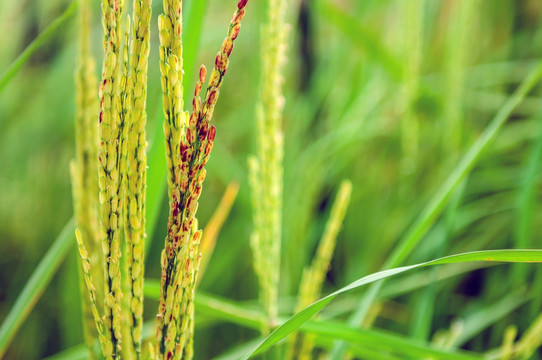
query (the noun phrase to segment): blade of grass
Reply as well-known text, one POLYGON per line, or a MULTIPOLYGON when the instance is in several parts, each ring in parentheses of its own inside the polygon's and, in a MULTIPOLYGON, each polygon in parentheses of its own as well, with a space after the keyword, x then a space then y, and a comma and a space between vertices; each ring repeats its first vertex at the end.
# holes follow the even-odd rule
MULTIPOLYGON (((425 340, 429 339, 433 319, 435 302, 438 285, 436 281, 437 277, 437 269, 432 269, 433 277, 430 285, 424 289, 414 305, 414 314, 411 329, 413 337, 418 339, 425 340)), ((443 217, 444 223, 443 227, 444 231, 441 237, 437 240, 439 245, 436 252, 431 255, 433 257, 441 257, 446 254, 450 241, 453 236, 453 229, 455 220, 468 179, 461 183, 459 189, 455 192, 443 217)))
MULTIPOLYGON (((488 126, 463 157, 426 206, 400 242, 394 249, 384 264, 383 269, 395 267, 401 264, 412 252, 440 215, 454 192, 461 183, 474 167, 481 155, 489 146, 510 115, 537 83, 542 75, 542 62, 539 62, 500 109, 488 126)), ((383 282, 378 282, 372 286, 361 300, 357 311, 349 318, 348 323, 353 326, 358 326, 364 319, 383 282)), ((337 344, 332 353, 332 360, 342 359, 346 349, 345 344, 337 344)))
POLYGON ((41 296, 65 257, 70 247, 74 245, 74 234, 75 226, 73 218, 70 219, 36 268, 21 292, 0 328, 0 358, 2 358, 6 351, 9 344, 24 321, 28 316, 41 296))
MULTIPOLYGON (((198 291, 195 298, 196 314, 207 315, 253 329, 259 330, 265 322, 265 317, 263 313, 258 311, 242 307, 230 301, 211 296, 198 291)), ((88 349, 82 344, 67 349, 48 358, 48 360, 75 359, 82 359, 88 357, 88 349)), ((158 300, 160 293, 160 280, 146 279, 144 286, 144 294, 146 299, 158 300)), ((149 338, 154 336, 154 327, 152 327, 152 331, 144 332, 144 338, 149 338)), ((154 323, 150 322, 143 327, 148 330, 150 325, 154 323)), ((257 342, 261 342, 261 337, 257 342)))
MULTIPOLYGON (((417 342, 403 336, 373 329, 367 330, 352 328, 340 323, 317 320, 307 322, 299 330, 303 332, 310 332, 318 335, 317 343, 329 349, 332 345, 331 340, 337 339, 368 344, 370 350, 392 352, 399 354, 403 352, 410 354, 414 353, 422 357, 436 356, 440 359, 479 360, 484 358, 475 354, 461 351, 442 351, 422 341, 417 342)), ((198 292, 195 299, 195 303, 198 314, 226 321, 256 330, 260 329, 265 320, 263 312, 241 306, 232 301, 198 292)), ((81 344, 51 356, 48 360, 79 359, 87 358, 88 351, 85 346, 81 344)), ((158 299, 160 292, 160 284, 158 280, 148 279, 145 283, 144 291, 146 299, 158 299)), ((367 353, 367 349, 352 347, 352 354, 363 356, 367 353)), ((238 346, 242 348, 249 343, 253 343, 251 349, 253 349, 262 342, 261 338, 238 346)), ((225 358, 232 358, 239 359, 247 352, 246 348, 242 355, 236 352, 231 357, 227 356, 230 352, 224 354, 225 358)), ((152 331, 146 331, 146 338, 153 336, 152 331)), ((147 330, 151 329, 148 322, 145 327, 147 330)), ((542 262, 542 253, 538 257, 542 262)))
POLYGON ((504 262, 542 262, 542 250, 489 250, 453 255, 423 263, 385 270, 365 276, 359 279, 321 299, 308 306, 290 318, 273 331, 269 336, 250 352, 245 355, 242 359, 248 359, 265 351, 297 329, 319 312, 337 296, 344 293, 363 286, 369 284, 415 269, 430 266, 444 264, 450 264, 477 261, 504 262))
MULTIPOLYGON (((217 318, 258 330, 265 322, 265 317, 263 313, 258 311, 245 308, 227 300, 219 298, 215 296, 206 295, 204 292, 198 291, 195 298, 195 303, 198 314, 208 315, 217 318)), ((160 293, 160 284, 159 280, 149 279, 145 281, 144 292, 146 298, 151 299, 158 300, 160 293)))
POLYGON ((31 42, 2 75, 0 78, 0 93, 26 62, 56 31, 65 22, 74 15, 77 7, 77 1, 73 1, 67 9, 50 24, 31 42))
POLYGON ((417 273, 405 276, 403 281, 390 280, 382 289, 377 296, 383 299, 392 299, 424 287, 432 283, 439 282, 477 270, 493 266, 495 264, 479 263, 474 263, 472 264, 465 264, 443 268, 438 270, 436 276, 432 272, 422 273, 417 273))
MULTIPOLYGON (((539 136, 531 152, 524 169, 524 180, 521 188, 519 192, 518 200, 519 208, 517 215, 517 220, 515 236, 515 246, 519 248, 524 248, 529 247, 532 242, 533 232, 534 227, 533 225, 535 213, 534 210, 536 200, 535 191, 537 183, 538 173, 540 166, 540 161, 542 157, 542 127, 540 127, 539 136)), ((513 279, 518 282, 525 277, 527 269, 523 266, 515 266, 513 279)))
MULTIPOLYGON (((351 328, 339 323, 324 322, 317 321, 307 323, 300 330, 317 335, 316 341, 323 349, 333 347, 333 340, 340 339, 350 341, 354 344, 364 343, 371 344, 367 347, 363 346, 353 346, 351 352, 356 358, 371 359, 384 359, 388 360, 403 359, 405 355, 411 355, 415 358, 436 358, 444 360, 483 360, 484 356, 462 351, 447 351, 438 349, 427 344, 380 331, 366 330, 351 328), (390 354, 399 354, 398 358, 390 354)), ((250 348, 255 346, 259 339, 253 339, 236 347, 215 358, 215 360, 236 360, 242 357, 250 348)))
POLYGON ((495 137, 506 121, 512 112, 521 102, 542 76, 542 62, 538 65, 521 84, 514 93, 499 111, 489 125, 464 156, 456 167, 440 188, 435 194, 415 222, 411 227, 399 245, 392 253, 385 263, 385 267, 391 267, 399 265, 413 250, 441 213, 451 196, 462 181, 472 169, 484 151, 495 137))
POLYGON ((384 350, 399 355, 403 359, 409 356, 416 359, 430 358, 434 358, 442 360, 481 360, 485 358, 480 355, 463 351, 448 351, 439 349, 428 345, 424 342, 406 338, 380 331, 358 329, 349 327, 339 323, 327 322, 309 322, 301 328, 308 332, 314 333, 320 336, 324 336, 328 339, 336 339, 345 340, 355 344, 363 344, 365 348, 383 351, 384 350))
MULTIPOLYGON (((350 353, 352 356, 356 356, 356 359, 385 360, 403 360, 404 358, 391 355, 391 353, 385 350, 375 350, 356 344, 351 344, 351 348, 350 353)), ((321 336, 317 336, 316 340, 321 348, 326 349, 331 349, 333 345, 333 339, 329 339, 325 337, 321 336)))
MULTIPOLYGON (((482 357, 460 352, 445 352, 432 347, 423 341, 417 342, 399 335, 391 334, 381 331, 355 329, 342 324, 324 321, 312 321, 306 323, 300 330, 304 332, 310 332, 318 335, 328 340, 333 339, 347 340, 356 343, 366 342, 371 349, 384 350, 399 353, 417 354, 418 357, 431 356, 436 356, 440 359, 481 359, 482 357)), ((208 295, 198 292, 195 301, 197 314, 209 316, 258 330, 265 321, 265 315, 259 311, 245 308, 231 301, 208 295)), ((157 299, 159 295, 159 282, 155 280, 147 280, 145 286, 145 294, 147 298, 157 299)), ((247 352, 241 354, 235 353, 235 357, 224 357, 239 359, 247 352)), ((251 349, 263 341, 260 339, 251 349)))

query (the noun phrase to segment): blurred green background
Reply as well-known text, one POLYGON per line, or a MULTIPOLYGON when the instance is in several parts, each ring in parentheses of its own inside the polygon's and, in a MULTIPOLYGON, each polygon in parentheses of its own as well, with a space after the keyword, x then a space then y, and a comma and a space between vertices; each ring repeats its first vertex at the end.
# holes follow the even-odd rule
MULTIPOLYGON (((292 312, 303 267, 310 262, 341 179, 350 179, 355 187, 327 280, 325 293, 379 269, 406 230, 519 83, 542 57, 542 2, 535 0, 299 0, 288 2, 289 58, 285 75, 285 128, 283 260, 281 275, 281 312, 286 315, 292 312)), ((32 57, 0 93, 0 322, 5 317, 39 260, 72 215, 69 163, 74 156, 74 69, 77 41, 76 16, 72 16, 32 57)), ((419 262, 449 254, 484 249, 541 247, 540 164, 542 149, 542 95, 539 87, 519 106, 431 230, 405 263, 419 262)), ((500 346, 506 326, 516 324, 520 337, 539 315, 542 303, 542 270, 540 265, 507 265, 488 268, 469 264, 418 273, 387 282, 378 303, 382 308, 373 326, 428 341, 447 336, 458 347, 483 352, 500 346), (426 288, 428 281, 446 279, 426 288)), ((247 157, 255 151, 255 107, 259 85, 259 29, 265 17, 265 1, 250 1, 214 117, 217 135, 198 212, 199 223, 205 226, 230 181, 240 181, 241 189, 201 282, 200 290, 257 308, 258 288, 251 261, 249 241, 252 225, 250 190, 247 181, 247 157)), ((76 251, 74 247, 11 345, 5 359, 39 359, 82 342, 76 251)), ((4 71, 40 32, 71 4, 67 0, 0 1, 0 72, 4 71)), ((200 316, 196 332, 196 359, 209 359, 257 336, 258 332, 200 316)), ((236 2, 232 0, 208 0, 196 62, 210 66, 223 38, 236 2)), ((161 11, 161 1, 153 4, 148 106, 149 140, 162 118, 156 17, 161 11)), ((164 197, 155 233, 147 235, 152 243, 145 276, 159 278, 159 254, 165 234, 168 207, 164 197)), ((338 300, 325 313, 343 320, 354 309, 359 291, 338 300)), ((93 1, 93 49, 99 69, 101 62, 100 1, 93 1)), ((146 302, 145 318, 152 319, 156 311, 155 301, 146 302)))

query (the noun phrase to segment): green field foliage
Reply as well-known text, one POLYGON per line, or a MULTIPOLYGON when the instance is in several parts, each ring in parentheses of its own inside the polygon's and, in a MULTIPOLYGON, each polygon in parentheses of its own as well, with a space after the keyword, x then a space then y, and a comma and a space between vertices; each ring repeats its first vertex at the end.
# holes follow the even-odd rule
MULTIPOLYGON (((37 0, 0 2, 0 359, 102 359, 167 358, 168 351, 182 359, 372 359, 542 360, 542 184, 542 2, 538 0, 248 0, 182 0, 182 34, 176 32, 175 11, 164 14, 163 1, 124 0, 124 15, 103 21, 99 0, 37 0), (129 123, 113 137, 116 115, 129 123), (146 22, 151 17, 147 68, 146 22), (102 159, 121 158, 114 166, 102 159), (128 14, 133 31, 125 32, 128 14)), ((172 10, 181 2, 164 0, 172 10)))

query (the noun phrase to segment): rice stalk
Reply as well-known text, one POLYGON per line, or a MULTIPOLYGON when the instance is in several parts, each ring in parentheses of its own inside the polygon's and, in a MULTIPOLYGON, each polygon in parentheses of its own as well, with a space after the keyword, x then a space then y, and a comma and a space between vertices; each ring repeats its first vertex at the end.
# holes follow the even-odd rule
POLYGON ((506 328, 504 333, 503 340, 500 352, 500 360, 511 360, 513 355, 513 348, 515 339, 517 335, 517 326, 511 325, 506 328))
MULTIPOLYGON (((120 38, 123 1, 104 0, 102 4, 104 37, 104 63, 99 90, 100 104, 98 143, 96 154, 85 158, 96 167, 99 192, 86 189, 85 193, 98 195, 100 215, 99 236, 103 253, 103 276, 97 283, 104 283, 104 318, 99 317, 96 302, 95 288, 91 274, 100 268, 99 263, 93 264, 87 258, 86 247, 82 240, 90 239, 89 234, 77 233, 84 274, 95 324, 97 328, 105 359, 127 358, 140 358, 143 302, 143 280, 144 212, 146 161, 146 142, 145 127, 146 119, 147 65, 148 61, 151 6, 151 0, 134 0, 133 7, 134 24, 132 29, 128 17, 124 31, 124 42, 120 38), (124 249, 127 253, 124 259, 121 253, 124 249)), ((90 111, 88 121, 81 126, 89 134, 95 124, 90 111)), ((77 138, 78 147, 88 140, 77 138)))
POLYGON ((104 58, 102 76, 99 92, 100 99, 99 134, 100 141, 99 150, 99 176, 101 215, 100 226, 103 252, 105 259, 104 273, 105 281, 105 299, 104 303, 106 336, 109 343, 103 355, 107 358, 117 358, 120 352, 122 315, 121 306, 122 299, 121 278, 121 255, 120 224, 122 204, 121 183, 122 176, 120 166, 121 149, 119 145, 122 141, 121 137, 123 124, 121 84, 122 73, 121 40, 121 19, 123 2, 116 0, 102 0, 104 40, 104 58))
MULTIPOLYGON (((97 95, 95 91, 98 82, 94 73, 95 63, 90 51, 90 27, 91 11, 87 0, 82 0, 79 5, 78 14, 79 28, 79 42, 75 75, 75 94, 76 102, 75 133, 76 141, 75 158, 70 165, 71 177, 73 188, 74 209, 77 226, 86 242, 85 246, 89 253, 89 266, 93 269, 92 276, 99 283, 103 283, 103 275, 98 265, 102 263, 102 256, 99 238, 97 213, 98 205, 98 180, 97 173, 98 129, 95 119, 95 114, 98 110, 97 95)), ((83 294, 82 298, 83 314, 83 329, 85 342, 91 350, 97 338, 90 299, 83 294)), ((95 298, 103 300, 103 292, 97 288, 95 298)), ((85 283, 81 275, 81 292, 86 294, 85 283)), ((95 358, 97 354, 91 353, 91 357, 95 358)))
POLYGON ((537 317, 523 335, 520 341, 517 342, 515 347, 516 353, 514 358, 518 359, 523 360, 531 359, 534 354, 537 350, 542 344, 542 314, 537 316, 537 317))
POLYGON ((131 330, 131 336, 134 350, 139 354, 141 350, 141 334, 143 322, 143 291, 145 235, 146 157, 146 108, 148 60, 150 45, 150 32, 151 0, 134 0, 132 40, 130 51, 128 77, 129 81, 130 102, 128 107, 130 115, 127 119, 125 127, 127 135, 126 140, 126 167, 123 171, 125 175, 125 196, 124 200, 125 212, 125 230, 128 274, 130 280, 128 298, 128 305, 132 315, 129 319, 128 326, 131 330))
MULTIPOLYGON (((299 297, 296 312, 300 311, 314 302, 319 298, 326 275, 328 273, 335 247, 337 236, 341 228, 350 200, 352 184, 349 180, 344 180, 341 184, 336 198, 333 204, 329 218, 326 224, 325 230, 315 255, 310 266, 304 270, 302 279, 300 286, 299 297)), ((312 359, 312 352, 314 348, 315 338, 313 334, 304 334, 297 332, 291 338, 289 346, 289 358, 304 360, 312 359)))
MULTIPOLYGON (((105 336, 105 330, 103 322, 98 310, 95 287, 91 272, 90 259, 83 243, 80 231, 76 228, 76 237, 79 253, 80 254, 84 281, 87 287, 89 296, 89 306, 98 335, 99 342, 102 350, 105 354, 108 345, 108 341, 105 336)), ((94 357, 92 350, 94 344, 92 343, 89 347, 91 357, 94 357)))
POLYGON ((282 91, 283 79, 283 70, 286 59, 287 41, 287 26, 285 20, 286 1, 282 0, 268 1, 268 10, 267 21, 263 26, 261 32, 261 80, 260 99, 257 108, 257 135, 258 147, 257 156, 249 157, 249 178, 252 191, 254 228, 251 238, 251 245, 254 257, 253 262, 260 286, 260 297, 267 315, 268 320, 262 332, 267 333, 277 325, 278 311, 278 291, 280 275, 280 254, 282 225, 283 151, 283 137, 281 127, 284 100, 282 91))
POLYGON ((200 94, 207 77, 206 67, 201 67, 193 98, 191 114, 183 109, 182 64, 182 1, 164 0, 163 4, 164 12, 159 18, 160 50, 160 67, 162 78, 163 103, 165 116, 164 129, 168 177, 168 192, 170 209, 165 244, 161 257, 161 291, 157 318, 158 322, 155 349, 156 356, 161 359, 191 359, 193 355, 194 295, 201 257, 199 246, 202 235, 195 217, 198 205, 198 201, 206 174, 205 166, 209 158, 217 130, 210 123, 233 48, 233 43, 239 33, 241 21, 245 13, 246 0, 240 0, 229 27, 227 35, 215 60, 215 65, 208 82, 204 99, 200 99, 200 94))

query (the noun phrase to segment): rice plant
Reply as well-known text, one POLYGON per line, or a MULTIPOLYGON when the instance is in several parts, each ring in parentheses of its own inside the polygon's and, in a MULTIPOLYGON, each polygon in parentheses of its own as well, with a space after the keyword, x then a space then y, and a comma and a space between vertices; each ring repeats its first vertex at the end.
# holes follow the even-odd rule
POLYGON ((0 253, 0 358, 11 359, 490 359, 541 359, 542 252, 539 245, 542 139, 540 85, 542 74, 542 7, 537 1, 489 0, 316 0, 312 1, 180 0, 50 0, 30 2, 0 2, 0 131, 0 253))

